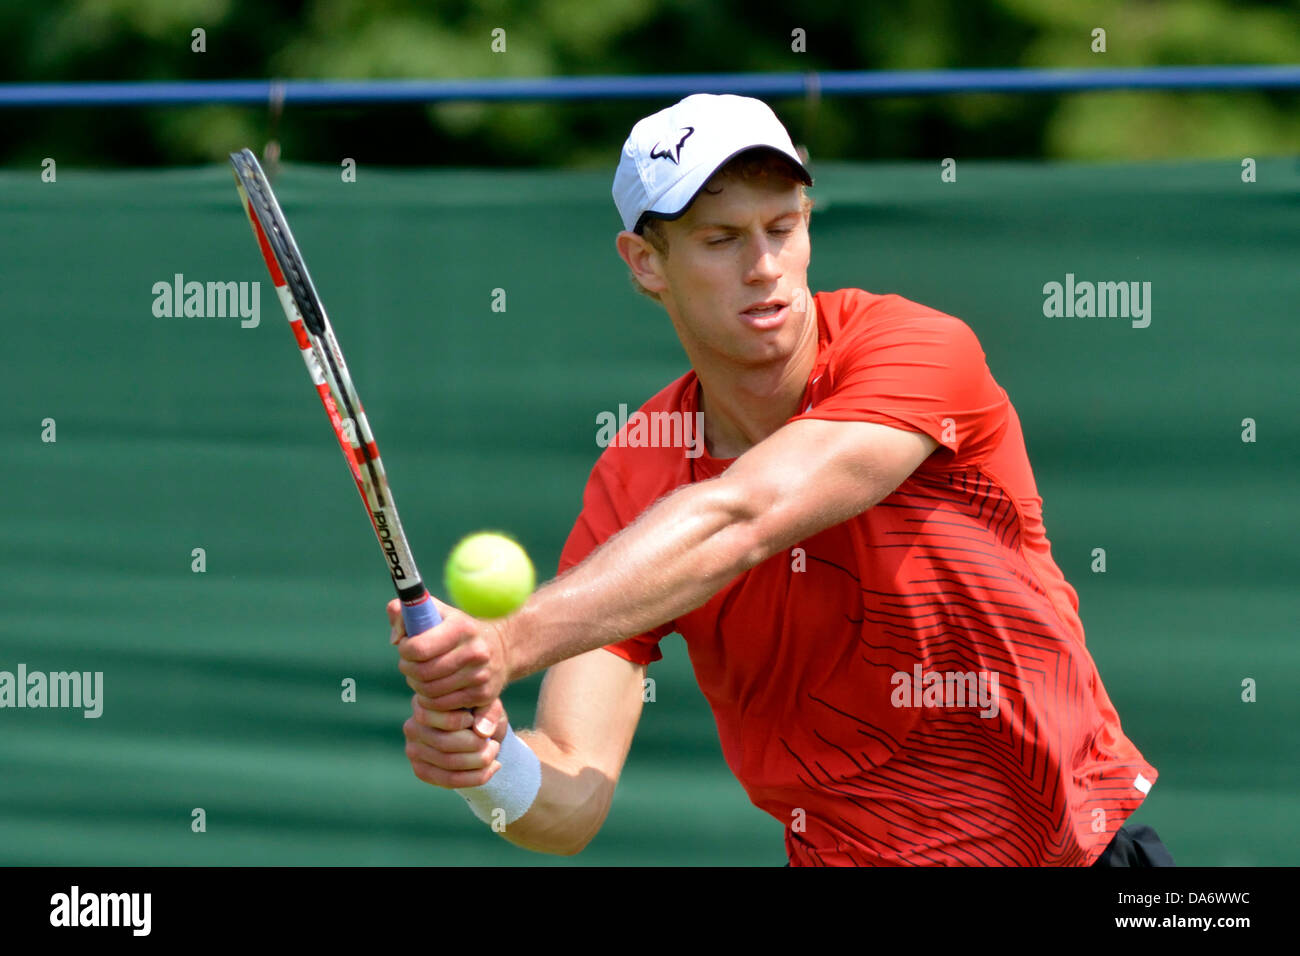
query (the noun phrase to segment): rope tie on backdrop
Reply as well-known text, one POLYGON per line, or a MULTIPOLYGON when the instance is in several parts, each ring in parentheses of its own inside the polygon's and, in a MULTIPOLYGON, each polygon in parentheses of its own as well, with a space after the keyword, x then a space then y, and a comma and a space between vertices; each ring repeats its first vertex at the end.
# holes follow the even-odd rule
POLYGON ((286 85, 283 80, 273 79, 269 82, 268 97, 268 139, 262 152, 268 178, 274 180, 278 174, 281 156, 281 149, 278 136, 286 98, 286 85))

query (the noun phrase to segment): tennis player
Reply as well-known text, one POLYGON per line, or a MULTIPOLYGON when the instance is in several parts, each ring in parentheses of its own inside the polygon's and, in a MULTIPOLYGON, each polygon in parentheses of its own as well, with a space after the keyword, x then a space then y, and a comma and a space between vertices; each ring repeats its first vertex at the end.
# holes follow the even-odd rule
POLYGON ((664 306, 692 367, 641 407, 652 422, 702 422, 704 444, 636 441, 627 429, 599 455, 555 578, 508 619, 483 623, 440 604, 445 623, 404 641, 396 601, 388 609, 402 669, 415 694, 406 750, 418 778, 462 793, 478 815, 518 846, 559 855, 580 852, 603 824, 643 706, 643 679, 669 632, 684 636, 699 685, 713 710, 725 759, 754 804, 784 823, 790 865, 1173 865, 1151 828, 1122 828, 1158 776, 1126 736, 1085 644, 1076 594, 1052 558, 1017 413, 991 374, 975 334, 963 321, 906 299, 854 289, 809 293, 809 173, 776 115, 760 100, 696 94, 637 123, 622 151, 612 190, 624 226, 615 243, 638 288, 664 306), (514 733, 498 700, 505 683, 546 668, 533 730, 514 733))

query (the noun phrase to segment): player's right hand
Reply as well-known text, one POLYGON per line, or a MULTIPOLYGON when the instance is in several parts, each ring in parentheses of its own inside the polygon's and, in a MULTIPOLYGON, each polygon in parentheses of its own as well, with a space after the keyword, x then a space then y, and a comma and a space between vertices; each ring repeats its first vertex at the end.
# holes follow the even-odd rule
POLYGON ((412 717, 405 722, 403 729, 407 741, 406 754, 417 778, 432 785, 452 789, 477 786, 487 782, 502 766, 496 760, 507 729, 507 716, 500 699, 473 712, 464 710, 446 711, 431 710, 427 706, 428 701, 418 695, 412 697, 412 717), (481 720, 485 715, 495 723, 495 731, 485 739, 471 725, 476 720, 481 720))

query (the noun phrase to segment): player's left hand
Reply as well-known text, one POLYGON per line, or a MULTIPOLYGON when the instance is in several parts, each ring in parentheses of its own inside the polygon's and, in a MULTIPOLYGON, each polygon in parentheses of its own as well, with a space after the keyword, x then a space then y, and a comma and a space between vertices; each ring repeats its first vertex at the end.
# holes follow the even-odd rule
POLYGON ((402 727, 407 740, 406 753, 414 774, 424 782, 450 789, 484 785, 502 766, 496 759, 507 732, 508 718, 499 698, 483 710, 483 717, 495 724, 493 733, 486 737, 470 726, 479 711, 431 711, 424 707, 419 696, 412 698, 412 716, 402 727))
POLYGON ((434 598, 442 623, 428 631, 407 638, 402 626, 400 602, 395 599, 388 604, 388 614, 392 630, 389 640, 398 645, 400 657, 399 668, 406 678, 408 686, 423 700, 424 706, 432 710, 449 711, 464 708, 482 708, 494 703, 509 680, 505 640, 501 629, 495 622, 476 619, 434 598))

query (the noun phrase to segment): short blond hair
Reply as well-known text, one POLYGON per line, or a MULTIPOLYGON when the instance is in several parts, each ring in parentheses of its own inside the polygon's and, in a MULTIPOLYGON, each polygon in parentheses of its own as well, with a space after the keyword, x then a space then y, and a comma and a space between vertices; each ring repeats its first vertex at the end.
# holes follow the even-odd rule
MULTIPOLYGON (((798 184, 802 210, 805 216, 809 215, 814 205, 813 199, 808 195, 801 175, 791 160, 779 153, 766 149, 755 149, 740 153, 718 169, 710 180, 722 176, 732 177, 748 182, 765 182, 773 178, 787 179, 798 184)), ((664 218, 648 212, 639 223, 635 231, 642 236, 665 260, 669 254, 669 243, 667 234, 663 226, 664 218)), ((629 272, 629 278, 635 291, 658 302, 659 296, 642 285, 633 273, 629 272)), ((714 192, 705 185, 704 191, 714 192)))

